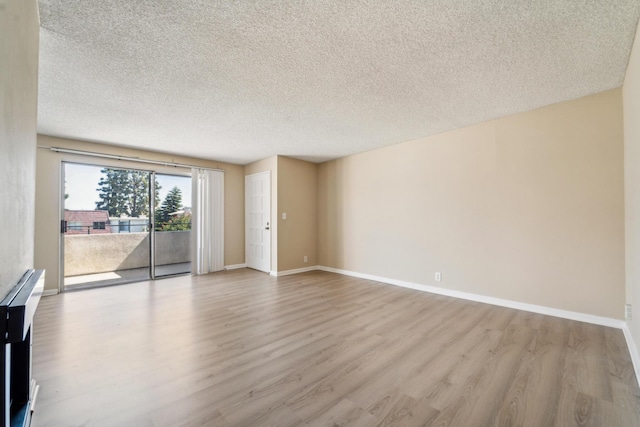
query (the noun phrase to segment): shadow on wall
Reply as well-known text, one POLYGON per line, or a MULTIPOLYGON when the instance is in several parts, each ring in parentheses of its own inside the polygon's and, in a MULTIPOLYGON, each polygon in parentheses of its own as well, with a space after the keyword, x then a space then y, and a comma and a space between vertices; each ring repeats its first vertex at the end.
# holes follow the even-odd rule
POLYGON ((344 224, 345 220, 344 207, 345 187, 349 184, 344 177, 344 158, 322 165, 319 180, 320 184, 319 199, 317 204, 319 211, 318 219, 319 227, 318 231, 319 241, 319 247, 318 260, 320 265, 334 266, 338 268, 344 268, 344 224))

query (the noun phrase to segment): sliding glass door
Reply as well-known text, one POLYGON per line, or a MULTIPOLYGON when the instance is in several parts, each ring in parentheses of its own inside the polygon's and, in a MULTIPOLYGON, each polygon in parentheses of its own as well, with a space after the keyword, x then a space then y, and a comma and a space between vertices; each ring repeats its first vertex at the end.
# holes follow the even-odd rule
POLYGON ((156 187, 159 196, 156 200, 154 217, 155 221, 153 245, 153 255, 154 277, 160 277, 191 272, 191 221, 192 215, 191 206, 191 177, 156 173, 155 178, 156 187))
POLYGON ((63 252, 64 289, 68 290, 146 280, 169 275, 189 273, 191 269, 190 241, 191 225, 191 177, 157 174, 151 171, 106 167, 64 162, 63 166, 64 194, 61 233, 63 252))

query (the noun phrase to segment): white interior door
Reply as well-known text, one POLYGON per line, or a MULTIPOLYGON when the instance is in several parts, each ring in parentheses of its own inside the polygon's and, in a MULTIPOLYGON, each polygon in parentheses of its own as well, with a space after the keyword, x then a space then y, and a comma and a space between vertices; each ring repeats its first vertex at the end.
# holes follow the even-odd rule
POLYGON ((247 267, 266 272, 270 272, 271 262, 271 248, 270 187, 271 176, 269 171, 251 175, 245 177, 245 237, 246 259, 247 267))

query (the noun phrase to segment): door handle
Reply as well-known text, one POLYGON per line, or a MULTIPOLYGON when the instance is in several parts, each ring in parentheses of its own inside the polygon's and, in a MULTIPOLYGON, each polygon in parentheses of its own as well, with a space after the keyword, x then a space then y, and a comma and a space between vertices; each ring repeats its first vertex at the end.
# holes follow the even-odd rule
POLYGON ((268 221, 267 224, 265 228, 265 230, 270 230, 269 223, 268 221))

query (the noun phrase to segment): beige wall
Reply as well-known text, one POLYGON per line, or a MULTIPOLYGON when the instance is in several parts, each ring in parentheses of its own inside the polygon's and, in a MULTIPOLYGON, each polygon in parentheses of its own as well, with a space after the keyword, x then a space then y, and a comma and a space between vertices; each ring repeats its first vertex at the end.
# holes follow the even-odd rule
MULTIPOLYGON (((274 272, 278 271, 278 222, 273 220, 279 215, 277 209, 278 187, 278 156, 273 156, 244 166, 244 175, 246 176, 262 172, 270 172, 271 178, 271 263, 271 271, 274 272)), ((243 188, 243 195, 244 193, 244 186, 243 188)))
POLYGON ((318 205, 318 256, 320 265, 517 301, 602 316, 622 318, 624 298, 624 257, 622 103, 620 89, 595 95, 425 138, 324 163, 319 168, 318 205), (443 282, 434 282, 434 272, 443 272, 443 282))
POLYGON ((278 156, 278 195, 277 199, 278 221, 278 272, 313 266, 317 265, 317 205, 317 175, 318 165, 300 160, 278 156), (282 213, 286 213, 287 218, 283 220, 282 213), (304 256, 308 256, 306 264, 304 260, 304 256))
MULTIPOLYGON (((632 304, 635 312, 633 320, 628 322, 636 346, 640 345, 640 28, 636 33, 635 40, 623 87, 624 125, 625 175, 625 226, 626 260, 627 302, 632 304)), ((638 353, 638 347, 634 350, 638 353)))
POLYGON ((0 247, 0 300, 12 286, 13 287, 27 270, 34 267, 35 169, 39 30, 37 0, 0 0, 0 184, 0 216, 3 243, 0 247))
MULTIPOLYGON (((36 243, 35 258, 36 268, 47 268, 45 290, 58 289, 61 272, 59 266, 60 259, 59 226, 61 210, 61 161, 67 161, 111 166, 130 167, 140 169, 152 169, 162 173, 179 173, 185 169, 157 166, 125 161, 95 158, 62 153, 56 153, 44 148, 38 148, 37 155, 35 239, 36 243)), ((138 157, 153 160, 181 163, 213 168, 225 169, 225 265, 244 264, 244 170, 242 166, 206 160, 138 150, 53 137, 38 134, 38 146, 57 147, 125 156, 138 157)))

